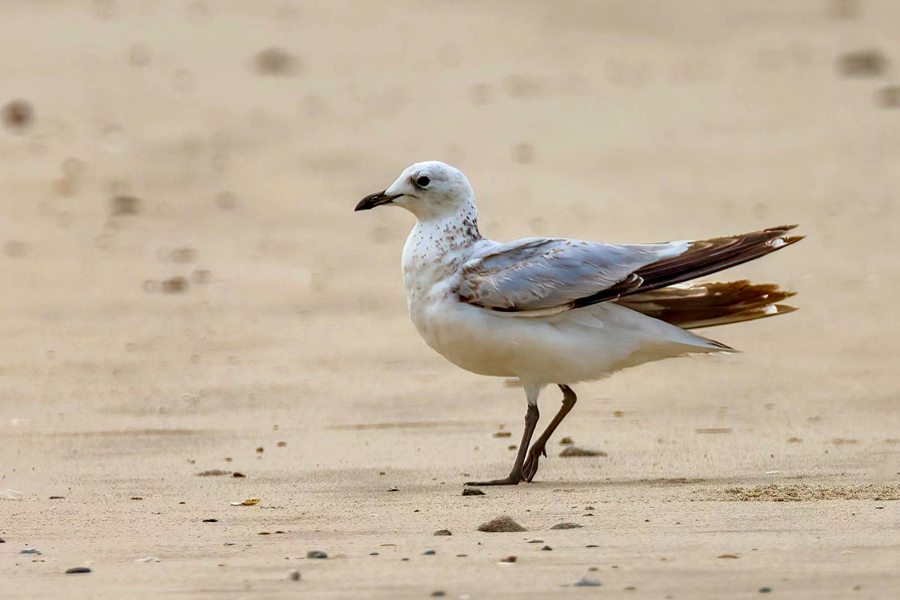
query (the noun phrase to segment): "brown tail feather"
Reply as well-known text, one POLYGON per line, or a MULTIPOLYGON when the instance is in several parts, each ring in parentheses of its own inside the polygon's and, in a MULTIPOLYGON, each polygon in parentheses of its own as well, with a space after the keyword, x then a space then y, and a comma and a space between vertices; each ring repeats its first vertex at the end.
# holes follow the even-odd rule
POLYGON ((618 303, 633 310, 683 328, 689 329, 729 324, 793 312, 796 308, 778 303, 796 294, 779 288, 776 284, 752 284, 747 280, 728 282, 704 282, 671 286, 618 299, 618 303))

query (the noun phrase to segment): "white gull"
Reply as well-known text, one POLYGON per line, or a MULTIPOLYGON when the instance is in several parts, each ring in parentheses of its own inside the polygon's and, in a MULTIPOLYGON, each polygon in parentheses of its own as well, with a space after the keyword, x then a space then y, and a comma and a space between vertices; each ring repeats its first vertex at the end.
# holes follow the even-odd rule
POLYGON ((686 329, 731 323, 791 312, 794 308, 778 303, 793 294, 771 284, 755 285, 746 281, 691 284, 687 282, 760 257, 803 239, 785 235, 795 226, 782 226, 745 234, 704 240, 628 245, 617 245, 561 238, 529 238, 502 244, 482 237, 478 228, 478 215, 473 189, 462 172, 439 161, 412 164, 386 190, 367 196, 356 205, 357 212, 384 205, 397 205, 413 213, 418 221, 407 239, 402 256, 402 269, 410 318, 427 344, 458 367, 483 375, 519 378, 528 401, 523 438, 511 473, 505 478, 471 485, 512 485, 533 479, 549 438, 577 401, 571 384, 603 378, 620 370, 647 362, 690 354, 733 351, 729 347, 690 332, 686 329), (547 384, 557 384, 563 392, 563 405, 543 434, 528 448, 539 417, 538 396, 547 384))

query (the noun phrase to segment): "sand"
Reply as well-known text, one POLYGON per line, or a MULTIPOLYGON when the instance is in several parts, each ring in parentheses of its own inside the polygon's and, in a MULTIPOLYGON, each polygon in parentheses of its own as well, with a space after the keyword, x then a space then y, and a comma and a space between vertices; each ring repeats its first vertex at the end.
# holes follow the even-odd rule
MULTIPOLYGON (((0 129, 0 488, 23 493, 0 501, 0 587, 4 598, 423 598, 441 590, 450 598, 530 598, 609 595, 636 598, 748 598, 762 593, 793 598, 894 598, 900 594, 900 376, 898 370, 900 110, 891 106, 898 80, 900 5, 892 0, 764 2, 436 2, 34 2, 4 2, 0 22, 0 105, 22 98, 0 129), (495 239, 551 234, 619 242, 709 237, 798 221, 807 241, 722 276, 777 282, 797 290, 798 313, 704 332, 744 352, 739 355, 672 360, 576 387, 580 400, 553 440, 535 483, 462 497, 463 482, 507 473, 526 407, 521 389, 460 371, 426 348, 407 319, 398 259, 412 217, 396 209, 353 214, 356 200, 389 184, 406 165, 422 159, 442 159, 465 170, 480 197, 482 231, 495 239), (527 532, 479 533, 478 525, 505 514, 527 532), (608 456, 560 458, 562 436, 608 456), (564 588, 587 575, 604 584, 599 588, 564 588), (196 476, 213 468, 246 476, 196 476), (552 530, 564 521, 582 528, 552 530)), ((559 393, 548 389, 541 402, 545 419, 558 407, 559 393)))

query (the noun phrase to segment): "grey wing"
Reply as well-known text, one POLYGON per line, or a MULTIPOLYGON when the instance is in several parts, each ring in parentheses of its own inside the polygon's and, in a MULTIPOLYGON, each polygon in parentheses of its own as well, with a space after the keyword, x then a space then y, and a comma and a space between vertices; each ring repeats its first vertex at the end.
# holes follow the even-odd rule
POLYGON ((638 245, 618 245, 554 238, 532 238, 490 247, 480 252, 464 265, 456 292, 463 301, 483 308, 508 312, 531 311, 550 309, 564 310, 647 292, 707 275, 758 258, 802 239, 798 236, 788 237, 784 234, 796 226, 782 226, 750 233, 711 239, 638 245))
POLYGON ((462 279, 456 291, 463 301, 482 307, 500 311, 524 311, 563 307, 627 281, 638 284, 639 277, 633 275, 635 270, 653 262, 664 255, 682 251, 685 242, 639 246, 619 246, 594 242, 554 238, 531 238, 495 246, 467 262, 462 271, 462 279))

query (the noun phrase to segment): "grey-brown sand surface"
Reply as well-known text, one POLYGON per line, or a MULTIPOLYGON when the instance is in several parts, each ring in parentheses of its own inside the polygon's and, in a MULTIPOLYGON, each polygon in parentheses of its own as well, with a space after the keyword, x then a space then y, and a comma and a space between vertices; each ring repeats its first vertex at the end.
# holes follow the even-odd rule
MULTIPOLYGON (((0 4, 0 462, 0 554, 0 594, 5 598, 425 598, 440 590, 451 598, 627 597, 632 598, 790 598, 896 598, 900 593, 900 333, 897 298, 900 291, 900 111, 893 100, 900 75, 900 4, 893 0, 452 2, 11 0, 0 4), (525 410, 521 390, 458 370, 425 347, 406 317, 398 257, 412 218, 397 209, 353 214, 356 200, 387 185, 405 166, 424 159, 442 159, 466 171, 480 199, 482 231, 497 240, 551 234, 619 242, 709 237, 799 221, 807 241, 722 276, 777 282, 799 291, 790 316, 704 331, 744 354, 668 361, 579 387, 580 402, 558 433, 535 483, 462 497, 463 482, 507 473, 525 410), (478 525, 505 514, 527 532, 479 533, 478 525), (561 436, 608 456, 559 458, 561 436), (603 587, 569 588, 587 574, 603 587), (501 424, 513 436, 494 438, 501 424), (582 528, 550 529, 566 521, 582 528)), ((560 402, 554 389, 541 398, 545 418, 560 402)))

